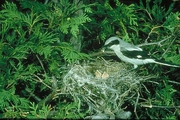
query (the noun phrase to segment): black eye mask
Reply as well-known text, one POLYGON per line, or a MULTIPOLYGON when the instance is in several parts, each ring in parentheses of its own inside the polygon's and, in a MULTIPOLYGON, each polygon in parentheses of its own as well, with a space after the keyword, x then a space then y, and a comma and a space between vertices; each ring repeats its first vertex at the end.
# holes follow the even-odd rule
POLYGON ((113 45, 119 45, 119 40, 115 40, 109 43, 110 44, 105 45, 105 47, 109 47, 113 45))

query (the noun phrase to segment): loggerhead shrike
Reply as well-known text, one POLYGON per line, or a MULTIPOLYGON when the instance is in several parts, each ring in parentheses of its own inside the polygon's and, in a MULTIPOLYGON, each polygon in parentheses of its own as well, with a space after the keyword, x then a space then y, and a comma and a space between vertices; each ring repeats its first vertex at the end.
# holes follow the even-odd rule
POLYGON ((118 37, 114 36, 116 37, 111 37, 107 40, 106 40, 105 44, 105 48, 108 48, 114 51, 115 53, 122 61, 130 63, 134 65, 134 69, 135 69, 140 65, 151 63, 155 63, 168 66, 176 67, 180 67, 180 65, 172 64, 174 63, 169 63, 164 61, 158 60, 152 57, 144 51, 139 47, 132 44, 126 42, 122 40, 118 37))

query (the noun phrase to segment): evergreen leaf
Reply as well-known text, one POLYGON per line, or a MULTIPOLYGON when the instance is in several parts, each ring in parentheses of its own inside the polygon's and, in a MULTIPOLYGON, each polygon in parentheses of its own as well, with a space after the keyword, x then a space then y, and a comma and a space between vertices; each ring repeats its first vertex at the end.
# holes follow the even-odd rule
POLYGON ((28 9, 32 10, 37 13, 44 12, 46 11, 48 7, 46 7, 48 6, 43 4, 43 3, 37 1, 29 0, 19 0, 20 4, 23 9, 28 9))
POLYGON ((84 53, 81 53, 77 51, 69 44, 65 42, 61 43, 60 47, 61 49, 60 50, 65 61, 70 62, 68 63, 72 63, 79 60, 86 58, 88 58, 88 55, 84 53))

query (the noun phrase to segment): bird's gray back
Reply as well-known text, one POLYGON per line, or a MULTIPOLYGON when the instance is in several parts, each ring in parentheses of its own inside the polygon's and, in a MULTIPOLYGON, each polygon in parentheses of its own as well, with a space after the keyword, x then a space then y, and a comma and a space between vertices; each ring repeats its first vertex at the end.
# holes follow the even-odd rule
POLYGON ((123 40, 119 38, 120 44, 121 44, 120 47, 121 45, 121 50, 124 51, 124 50, 127 51, 127 50, 130 51, 144 51, 139 47, 124 41, 123 40))
POLYGON ((142 49, 134 45, 124 41, 118 37, 114 36, 115 37, 110 37, 105 43, 105 45, 111 44, 111 42, 118 40, 120 42, 120 46, 122 51, 142 51, 142 49))

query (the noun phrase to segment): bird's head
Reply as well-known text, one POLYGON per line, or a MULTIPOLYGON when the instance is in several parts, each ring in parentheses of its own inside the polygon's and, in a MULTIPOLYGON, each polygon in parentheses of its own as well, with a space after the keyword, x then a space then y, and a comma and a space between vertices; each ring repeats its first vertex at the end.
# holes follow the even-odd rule
POLYGON ((114 51, 120 51, 120 38, 116 37, 109 37, 111 38, 107 39, 104 45, 103 49, 104 51, 108 49, 110 49, 114 51))

